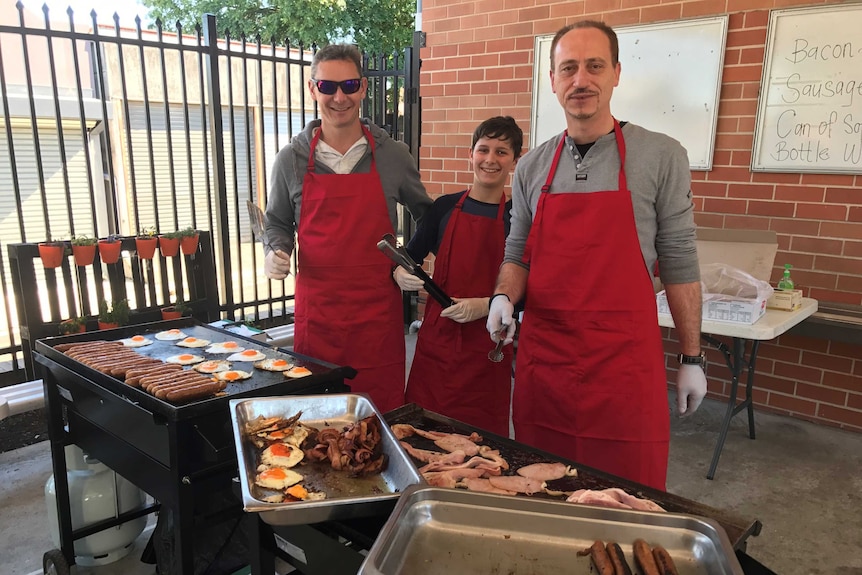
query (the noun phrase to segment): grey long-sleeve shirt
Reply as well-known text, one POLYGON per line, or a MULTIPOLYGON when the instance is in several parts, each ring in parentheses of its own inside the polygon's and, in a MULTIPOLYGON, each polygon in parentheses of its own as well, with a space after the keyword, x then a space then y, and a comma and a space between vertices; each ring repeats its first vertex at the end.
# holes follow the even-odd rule
MULTIPOLYGON (((314 130, 320 126, 320 120, 313 120, 277 154, 272 173, 267 211, 267 238, 273 249, 280 249, 289 254, 293 251, 295 234, 300 218, 303 181, 306 171, 314 130)), ((420 222, 432 202, 420 180, 420 175, 406 145, 390 138, 386 131, 367 121, 362 120, 372 135, 377 169, 382 185, 393 230, 397 230, 397 203, 406 206, 415 221, 420 222)), ((354 168, 352 173, 366 173, 370 171, 372 155, 369 149, 354 168)), ((315 172, 329 174, 334 172, 320 162, 315 162, 315 172)))
MULTIPOLYGON (((632 198, 639 240, 645 263, 651 274, 657 260, 663 284, 675 284, 700 281, 690 184, 690 170, 686 151, 677 141, 667 136, 627 123, 622 128, 627 150, 625 171, 632 198)), ((541 192, 551 165, 559 137, 555 137, 532 150, 518 162, 513 179, 511 230, 508 236, 504 261, 522 265, 521 260, 541 192)), ((578 192, 584 193, 618 188, 619 158, 614 133, 600 137, 582 159, 572 140, 568 137, 549 193, 578 192)))

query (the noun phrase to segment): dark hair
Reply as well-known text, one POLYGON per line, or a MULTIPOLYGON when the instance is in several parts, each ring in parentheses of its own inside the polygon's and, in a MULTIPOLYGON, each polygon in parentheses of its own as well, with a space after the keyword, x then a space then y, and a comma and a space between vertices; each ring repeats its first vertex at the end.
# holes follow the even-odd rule
POLYGON ((523 131, 511 116, 496 116, 483 121, 475 130, 473 134, 471 149, 475 148, 476 143, 480 138, 497 139, 508 141, 512 148, 515 158, 519 158, 521 154, 523 142, 523 131))
POLYGON ((348 61, 353 63, 356 67, 360 78, 363 76, 362 59, 361 53, 356 46, 348 44, 331 44, 322 48, 315 53, 312 60, 311 69, 312 78, 316 78, 317 69, 320 62, 329 61, 348 61))
POLYGON ((576 29, 593 28, 598 29, 606 35, 610 43, 611 59, 614 66, 618 63, 619 57, 619 46, 617 36, 613 29, 603 22, 594 20, 583 20, 566 26, 559 30, 555 35, 552 41, 550 53, 550 58, 551 70, 555 71, 555 49, 561 39, 569 32, 576 29))

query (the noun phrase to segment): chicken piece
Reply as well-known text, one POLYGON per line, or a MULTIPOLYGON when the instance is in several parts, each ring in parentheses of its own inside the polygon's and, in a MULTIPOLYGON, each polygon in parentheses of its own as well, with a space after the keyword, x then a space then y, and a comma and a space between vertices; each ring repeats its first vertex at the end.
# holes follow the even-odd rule
POLYGON ((490 447, 483 445, 478 445, 478 454, 484 458, 488 459, 500 465, 500 468, 504 470, 508 470, 509 466, 508 462, 503 458, 500 455, 498 450, 491 449, 490 447))
POLYGON ((521 467, 517 471, 518 475, 544 481, 551 481, 565 477, 569 468, 563 463, 556 462, 554 463, 537 463, 521 467))
POLYGON ((485 471, 477 468, 462 468, 436 472, 430 472, 423 474, 423 477, 429 485, 440 487, 455 487, 460 480, 467 478, 480 478, 485 471))
POLYGON ((647 511, 655 511, 664 512, 665 510, 659 505, 651 500, 634 496, 618 488, 609 488, 602 491, 610 495, 622 503, 627 505, 636 510, 647 511))
POLYGON ((419 461, 426 463, 436 461, 446 456, 446 454, 430 450, 419 449, 404 441, 399 441, 400 444, 410 456, 419 461))
POLYGON ((491 484, 489 479, 479 478, 464 478, 455 486, 459 487, 463 487, 471 491, 480 492, 493 493, 513 496, 518 494, 515 492, 495 487, 491 484))
POLYGON ((396 439, 400 440, 413 435, 416 431, 412 425, 406 424, 395 424, 391 426, 391 429, 396 438, 396 439))
POLYGON ((516 475, 512 476, 498 476, 489 478, 491 485, 499 489, 521 493, 529 495, 542 491, 546 486, 546 482, 516 475))
POLYGON ((469 456, 474 456, 479 454, 479 447, 467 438, 466 437, 454 434, 449 434, 434 441, 435 445, 448 452, 461 451, 465 452, 469 456))
POLYGON ((600 506, 603 507, 623 509, 633 509, 628 505, 622 503, 611 495, 602 491, 598 491, 584 489, 573 492, 565 501, 574 503, 600 506))

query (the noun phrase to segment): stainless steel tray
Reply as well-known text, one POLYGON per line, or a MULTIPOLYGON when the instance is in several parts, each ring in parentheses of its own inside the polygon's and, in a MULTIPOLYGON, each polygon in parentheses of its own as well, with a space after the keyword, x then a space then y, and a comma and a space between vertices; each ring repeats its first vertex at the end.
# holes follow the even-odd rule
POLYGON ((434 575, 508 573, 565 573, 569 575, 587 575, 592 573, 589 556, 578 557, 575 552, 588 548, 596 539, 619 542, 632 569, 636 572, 631 546, 634 539, 641 538, 651 544, 664 546, 672 556, 680 575, 743 575, 726 534, 713 520, 688 515, 611 509, 544 500, 539 500, 418 485, 405 491, 360 568, 359 575, 434 575))
POLYGON ((424 482, 420 475, 378 411, 366 396, 358 394, 329 394, 325 395, 291 396, 230 400, 229 405, 239 466, 244 510, 259 513, 263 521, 273 525, 299 525, 389 513, 400 493, 410 485, 424 482), (265 491, 253 484, 259 460, 258 449, 241 435, 245 423, 258 417, 289 417, 303 411, 300 422, 321 429, 327 426, 341 428, 374 414, 379 418, 383 452, 389 457, 387 467, 381 474, 363 478, 350 478, 346 473, 333 470, 325 463, 315 463, 295 469, 318 487, 324 487, 328 495, 325 500, 278 503, 266 503, 259 498, 265 491))

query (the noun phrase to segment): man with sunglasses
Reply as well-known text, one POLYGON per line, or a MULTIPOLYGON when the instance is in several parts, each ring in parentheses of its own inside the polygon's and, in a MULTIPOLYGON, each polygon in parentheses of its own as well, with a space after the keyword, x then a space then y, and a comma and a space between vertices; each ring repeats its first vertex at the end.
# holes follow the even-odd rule
POLYGON ((403 204, 418 223, 432 203, 421 182, 419 173, 406 145, 391 139, 385 131, 360 117, 361 103, 367 93, 367 79, 362 76, 361 54, 355 46, 340 44, 325 46, 313 57, 308 85, 311 97, 317 104, 321 119, 311 121, 276 157, 268 203, 266 231, 269 245, 265 260, 265 273, 270 279, 283 280, 289 273, 295 233, 298 243, 294 351, 339 365, 349 365, 359 372, 350 383, 352 391, 367 393, 383 413, 404 404, 405 372, 405 344, 400 290, 391 277, 392 264, 375 246, 384 234, 397 230, 397 204, 403 204))

